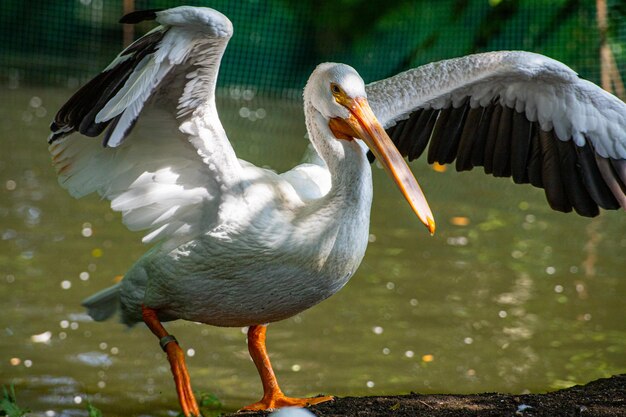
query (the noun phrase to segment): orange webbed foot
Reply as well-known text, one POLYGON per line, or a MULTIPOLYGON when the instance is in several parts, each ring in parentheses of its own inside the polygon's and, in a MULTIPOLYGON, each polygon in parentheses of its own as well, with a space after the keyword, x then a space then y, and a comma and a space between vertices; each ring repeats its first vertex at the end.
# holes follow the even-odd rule
POLYGON ((272 410, 284 407, 304 407, 334 400, 334 396, 323 396, 307 398, 294 398, 285 396, 281 393, 280 395, 269 396, 265 397, 260 401, 249 405, 239 410, 240 411, 251 411, 272 410))

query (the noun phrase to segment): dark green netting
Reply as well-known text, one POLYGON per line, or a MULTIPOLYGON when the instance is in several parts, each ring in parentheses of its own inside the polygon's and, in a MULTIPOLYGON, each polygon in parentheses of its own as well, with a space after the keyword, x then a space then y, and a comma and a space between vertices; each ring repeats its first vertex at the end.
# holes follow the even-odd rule
MULTIPOLYGON (((504 49, 522 49, 542 53, 567 63, 583 76, 597 82, 600 78, 598 51, 600 41, 595 16, 595 0, 472 0, 406 1, 338 0, 333 1, 261 0, 235 1, 186 1, 185 4, 209 6, 221 11, 233 21, 235 33, 223 61, 220 80, 221 87, 244 86, 259 94, 277 97, 299 97, 308 75, 318 62, 339 61, 354 65, 366 81, 372 81, 427 62, 482 51, 504 49)), ((103 68, 122 47, 122 26, 116 22, 123 13, 123 0, 3 0, 0 12, 0 82, 12 87, 32 84, 75 87, 103 68)), ((615 0, 609 2, 609 40, 620 69, 625 61, 622 45, 626 44, 626 25, 622 24, 626 6, 615 0)), ((134 9, 165 8, 180 5, 184 2, 166 0, 135 0, 134 9)), ((135 28, 136 37, 150 29, 153 22, 145 22, 135 28)))

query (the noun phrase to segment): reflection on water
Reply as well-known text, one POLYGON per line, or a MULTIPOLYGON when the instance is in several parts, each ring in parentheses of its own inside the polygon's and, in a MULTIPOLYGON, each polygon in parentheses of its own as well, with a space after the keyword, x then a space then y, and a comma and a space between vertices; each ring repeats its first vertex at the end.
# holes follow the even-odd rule
MULTIPOLYGON (((269 328, 268 344, 279 378, 289 395, 329 393, 339 396, 414 392, 544 391, 626 371, 626 325, 623 302, 626 291, 626 218, 623 212, 605 213, 596 220, 550 212, 541 191, 471 172, 462 175, 414 162, 414 170, 426 192, 438 222, 438 234, 429 238, 387 176, 375 167, 375 191, 370 246, 360 270, 344 290, 321 305, 269 328)), ((153 336, 141 325, 129 330, 114 322, 93 323, 78 304, 85 297, 113 283, 146 249, 140 242, 140 234, 127 231, 105 203, 92 196, 76 202, 58 186, 44 145, 48 121, 71 92, 50 90, 1 90, 0 111, 0 293, 4 307, 0 327, 0 384, 14 383, 19 402, 43 416, 84 415, 87 399, 110 415, 174 415, 177 403, 167 363, 153 336)), ((246 349, 244 331, 176 321, 170 325, 186 352, 195 390, 213 393, 232 410, 261 397, 261 386, 246 349)), ((302 113, 296 105, 263 101, 231 91, 231 98, 222 101, 223 112, 232 116, 223 121, 241 157, 282 170, 297 162, 305 147, 302 113)))

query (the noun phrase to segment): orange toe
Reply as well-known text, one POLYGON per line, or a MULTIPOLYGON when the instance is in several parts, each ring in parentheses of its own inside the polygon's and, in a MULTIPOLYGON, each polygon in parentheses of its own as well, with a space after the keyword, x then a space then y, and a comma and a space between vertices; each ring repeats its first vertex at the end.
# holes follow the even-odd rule
POLYGON ((334 397, 330 396, 323 396, 307 398, 297 398, 287 397, 283 395, 272 396, 264 397, 261 401, 254 403, 242 408, 240 411, 250 411, 271 410, 284 407, 306 407, 312 405, 334 400, 334 397))

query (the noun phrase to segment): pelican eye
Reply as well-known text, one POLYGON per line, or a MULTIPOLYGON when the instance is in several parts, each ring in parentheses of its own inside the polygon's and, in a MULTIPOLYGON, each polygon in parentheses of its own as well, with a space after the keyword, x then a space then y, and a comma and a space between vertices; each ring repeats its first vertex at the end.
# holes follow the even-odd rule
POLYGON ((342 89, 336 84, 335 83, 331 83, 331 90, 333 94, 333 95, 337 95, 341 93, 342 91, 342 89))

